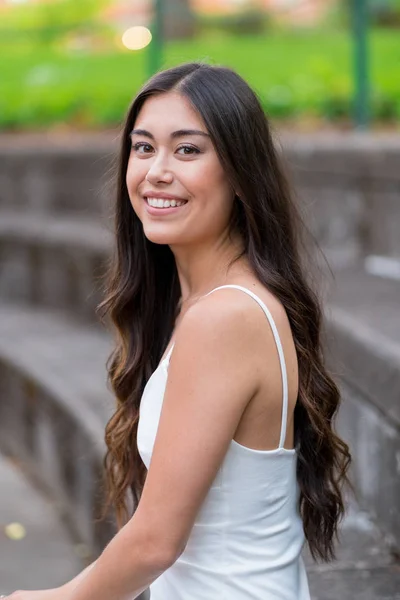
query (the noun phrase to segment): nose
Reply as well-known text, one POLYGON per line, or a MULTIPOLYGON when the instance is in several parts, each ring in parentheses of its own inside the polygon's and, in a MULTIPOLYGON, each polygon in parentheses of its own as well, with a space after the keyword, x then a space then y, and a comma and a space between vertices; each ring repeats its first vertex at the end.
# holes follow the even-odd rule
POLYGON ((145 178, 148 182, 152 184, 163 183, 172 183, 173 179, 173 175, 168 166, 168 162, 166 154, 159 153, 151 159, 151 164, 149 169, 145 178))

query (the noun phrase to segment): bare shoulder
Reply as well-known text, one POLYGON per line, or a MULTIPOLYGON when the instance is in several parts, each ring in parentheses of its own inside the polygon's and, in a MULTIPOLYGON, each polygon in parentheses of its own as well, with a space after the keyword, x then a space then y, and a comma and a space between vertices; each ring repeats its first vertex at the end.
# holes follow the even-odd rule
MULTIPOLYGON (((273 337, 265 315, 253 297, 235 288, 222 288, 204 297, 189 309, 183 316, 176 333, 153 451, 144 489, 134 519, 142 531, 149 547, 154 549, 155 554, 176 558, 185 547, 197 515, 210 488, 221 485, 221 465, 246 411, 259 396, 260 386, 265 379, 276 381, 279 374, 273 337), (265 360, 266 354, 271 356, 271 360, 265 360), (160 549, 160 539, 165 550, 160 549)), ((250 423, 251 436, 239 438, 249 445, 260 443, 255 439, 254 424, 260 428, 260 418, 264 415, 262 439, 265 445, 265 436, 272 436, 279 427, 281 398, 275 402, 278 393, 266 395, 266 402, 257 406, 250 423), (266 403, 280 408, 265 411, 266 403)), ((284 315, 279 303, 261 286, 249 286, 248 280, 244 287, 251 290, 267 305, 279 327, 284 315)))
MULTIPOLYGON (((197 356, 200 361, 205 360, 205 354, 219 360, 227 360, 231 366, 231 374, 236 368, 245 373, 255 382, 262 367, 265 374, 265 356, 276 351, 274 337, 266 316, 258 302, 248 294, 238 288, 222 288, 204 297, 189 309, 183 318, 177 335, 174 353, 183 358, 189 354, 197 356)), ((265 305, 272 317, 284 345, 292 344, 290 326, 285 309, 280 300, 259 282, 247 282, 244 287, 255 294, 265 305)))
POLYGON ((226 350, 232 355, 241 350, 242 356, 248 342, 253 343, 257 325, 257 313, 259 309, 253 299, 244 293, 232 288, 224 288, 204 297, 189 309, 182 321, 177 339, 180 338, 181 343, 193 346, 194 343, 207 346, 211 344, 217 347, 227 346, 226 350))
MULTIPOLYGON (((265 314, 256 299, 242 290, 235 288, 222 288, 205 297, 191 308, 187 315, 190 326, 195 327, 205 323, 206 318, 211 328, 219 326, 223 329, 232 330, 237 333, 242 334, 247 332, 258 333, 261 321, 266 321, 265 314)), ((287 313, 280 299, 258 281, 254 281, 241 286, 254 294, 264 304, 278 329, 284 334, 289 325, 287 313)))

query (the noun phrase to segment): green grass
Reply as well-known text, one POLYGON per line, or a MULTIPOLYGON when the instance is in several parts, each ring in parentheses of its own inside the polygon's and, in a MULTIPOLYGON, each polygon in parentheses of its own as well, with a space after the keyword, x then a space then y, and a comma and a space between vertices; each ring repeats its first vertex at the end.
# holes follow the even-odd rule
MULTIPOLYGON (((333 120, 350 115, 353 81, 352 50, 351 39, 346 32, 272 33, 257 37, 235 37, 220 34, 203 36, 192 41, 171 42, 166 46, 164 68, 189 60, 201 60, 233 67, 250 83, 257 92, 268 114, 274 118, 313 116, 333 120)), ((0 125, 3 129, 36 128, 62 123, 84 128, 113 126, 121 121, 133 97, 147 76, 148 50, 132 53, 122 51, 104 54, 65 53, 47 48, 39 49, 7 48, 0 46, 0 125)), ((400 33, 394 30, 376 30, 371 33, 371 78, 373 93, 373 113, 376 120, 400 119, 400 33)))

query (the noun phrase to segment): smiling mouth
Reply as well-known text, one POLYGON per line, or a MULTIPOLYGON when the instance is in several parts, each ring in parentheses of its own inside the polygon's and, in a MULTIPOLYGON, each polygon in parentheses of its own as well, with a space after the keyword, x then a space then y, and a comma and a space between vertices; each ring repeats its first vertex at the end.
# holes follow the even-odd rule
POLYGON ((150 198, 144 197, 147 204, 153 208, 163 209, 166 208, 178 208, 183 205, 187 204, 188 200, 168 199, 154 198, 150 198))

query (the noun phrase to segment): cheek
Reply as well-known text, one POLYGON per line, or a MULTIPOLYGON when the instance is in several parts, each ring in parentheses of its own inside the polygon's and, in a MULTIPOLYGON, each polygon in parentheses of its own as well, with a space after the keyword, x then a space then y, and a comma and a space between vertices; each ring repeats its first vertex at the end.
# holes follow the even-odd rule
POLYGON ((182 180, 187 188, 197 199, 199 202, 197 206, 195 204, 195 211, 200 210, 198 225, 201 228, 207 227, 210 231, 215 231, 224 227, 229 219, 232 208, 232 197, 233 193, 225 173, 216 157, 214 157, 200 165, 193 163, 193 170, 187 169, 185 174, 182 174, 182 180))
POLYGON ((129 161, 126 176, 126 184, 130 200, 132 205, 136 213, 140 208, 140 199, 138 195, 138 187, 143 178, 137 166, 132 164, 133 163, 129 161))
POLYGON ((136 165, 134 165, 132 160, 129 160, 127 168, 126 177, 126 184, 130 195, 132 195, 136 192, 137 186, 138 170, 136 165))
POLYGON ((232 189, 227 179, 226 175, 219 164, 220 163, 210 165, 202 177, 203 185, 206 189, 206 197, 211 200, 210 208, 216 217, 223 221, 232 209, 232 189))
POLYGON ((230 186, 225 173, 222 168, 216 156, 213 155, 208 158, 200 161, 187 162, 184 167, 180 172, 180 179, 185 185, 194 195, 199 194, 208 198, 219 196, 219 197, 229 195, 230 186))
POLYGON ((138 194, 138 188, 142 182, 145 177, 146 173, 137 161, 129 160, 126 172, 126 185, 128 189, 129 195, 132 197, 138 194))

